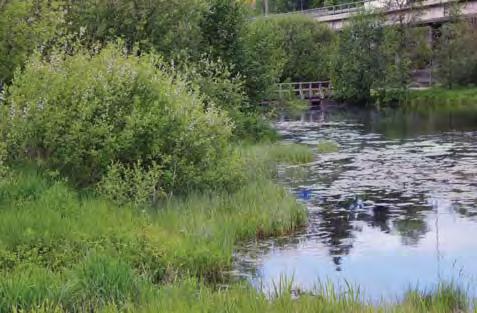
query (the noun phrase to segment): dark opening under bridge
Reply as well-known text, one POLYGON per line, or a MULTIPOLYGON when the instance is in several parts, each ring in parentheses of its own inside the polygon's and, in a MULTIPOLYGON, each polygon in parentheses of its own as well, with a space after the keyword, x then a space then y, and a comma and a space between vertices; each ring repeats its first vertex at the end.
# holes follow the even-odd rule
POLYGON ((463 17, 468 18, 475 24, 477 24, 477 0, 460 1, 458 0, 428 0, 418 1, 392 0, 365 0, 355 2, 300 11, 296 11, 282 14, 270 15, 275 16, 297 14, 303 14, 311 17, 318 21, 329 25, 329 27, 335 30, 340 30, 354 15, 364 12, 368 13, 379 12, 384 13, 387 23, 391 25, 404 21, 411 22, 421 25, 428 25, 444 23, 450 20, 451 7, 456 3, 460 4, 460 12, 463 17))

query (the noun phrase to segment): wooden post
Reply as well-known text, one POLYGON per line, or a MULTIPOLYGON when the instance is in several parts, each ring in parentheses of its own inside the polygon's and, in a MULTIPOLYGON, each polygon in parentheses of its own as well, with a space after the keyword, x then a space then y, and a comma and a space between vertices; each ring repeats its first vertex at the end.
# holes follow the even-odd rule
POLYGON ((313 97, 312 88, 312 84, 310 81, 308 84, 308 89, 309 89, 308 91, 310 102, 313 97))

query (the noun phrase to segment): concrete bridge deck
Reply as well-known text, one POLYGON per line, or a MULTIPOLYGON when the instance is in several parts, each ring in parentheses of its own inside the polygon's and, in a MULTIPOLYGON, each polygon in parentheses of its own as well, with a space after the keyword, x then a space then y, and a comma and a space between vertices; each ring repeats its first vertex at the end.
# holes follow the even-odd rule
POLYGON ((278 15, 303 14, 310 16, 318 21, 328 24, 333 30, 339 30, 355 15, 361 12, 383 12, 388 24, 394 24, 402 21, 407 22, 411 22, 422 25, 427 25, 446 22, 450 19, 450 9, 454 3, 459 3, 462 16, 468 18, 473 19, 473 23, 477 23, 477 0, 460 1, 452 0, 425 0, 417 2, 411 2, 407 3, 402 0, 366 0, 361 1, 326 7, 301 11, 297 11, 278 15))

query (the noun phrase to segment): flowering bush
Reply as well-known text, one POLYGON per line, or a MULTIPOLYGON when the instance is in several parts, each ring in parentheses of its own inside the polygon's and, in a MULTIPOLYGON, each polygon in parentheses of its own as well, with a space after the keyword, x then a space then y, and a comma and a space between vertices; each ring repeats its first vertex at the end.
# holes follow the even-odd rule
POLYGON ((78 186, 84 187, 96 184, 106 177, 129 180, 132 173, 144 173, 149 187, 156 195, 201 188, 230 187, 240 181, 236 160, 230 152, 229 142, 233 126, 226 114, 210 104, 205 106, 201 95, 191 90, 190 86, 161 68, 161 61, 153 55, 138 57, 125 55, 118 46, 109 46, 93 57, 84 52, 70 57, 57 52, 46 62, 36 55, 27 63, 24 71, 15 78, 7 93, 6 103, 8 111, 2 118, 7 125, 7 137, 10 154, 16 158, 33 160, 40 165, 63 174, 78 186), (115 169, 114 175, 106 175, 109 169, 115 169), (156 180, 154 187, 150 186, 152 177, 156 180), (147 173, 152 168, 154 173, 147 173))

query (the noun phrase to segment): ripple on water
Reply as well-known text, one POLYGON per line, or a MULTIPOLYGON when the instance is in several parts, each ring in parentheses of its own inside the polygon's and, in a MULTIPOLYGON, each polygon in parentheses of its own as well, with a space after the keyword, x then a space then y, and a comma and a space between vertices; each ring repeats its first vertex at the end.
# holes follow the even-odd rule
POLYGON ((266 289, 285 275, 292 277, 297 289, 311 289, 320 281, 330 281, 339 286, 346 281, 361 288, 368 299, 374 300, 399 298, 408 287, 433 288, 441 280, 456 280, 469 290, 472 295, 477 296, 475 288, 477 284, 477 176, 477 131, 436 130, 429 133, 411 132, 410 136, 386 136, 387 129, 379 132, 376 125, 354 118, 342 118, 337 121, 326 121, 330 117, 319 114, 318 122, 306 118, 301 121, 281 122, 276 125, 285 140, 300 142, 313 146, 324 140, 335 140, 340 146, 340 152, 317 155, 315 161, 304 166, 303 175, 294 175, 286 167, 279 170, 279 180, 309 207, 309 222, 307 228, 291 236, 247 243, 236 252, 236 269, 253 283, 266 289))

